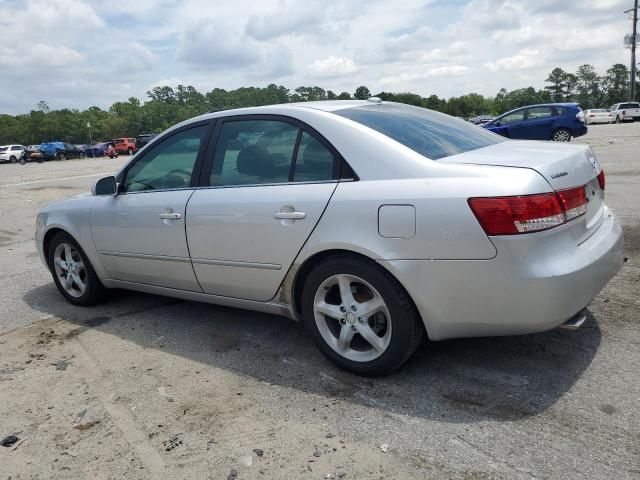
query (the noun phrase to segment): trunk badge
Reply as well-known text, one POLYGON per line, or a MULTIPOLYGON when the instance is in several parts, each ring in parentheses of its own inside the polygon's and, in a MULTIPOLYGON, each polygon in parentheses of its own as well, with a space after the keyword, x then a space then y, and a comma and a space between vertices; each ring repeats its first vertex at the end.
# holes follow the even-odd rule
POLYGON ((560 171, 562 172, 558 172, 551 174, 551 178, 554 179, 555 179, 566 176, 569 174, 565 171, 560 171))

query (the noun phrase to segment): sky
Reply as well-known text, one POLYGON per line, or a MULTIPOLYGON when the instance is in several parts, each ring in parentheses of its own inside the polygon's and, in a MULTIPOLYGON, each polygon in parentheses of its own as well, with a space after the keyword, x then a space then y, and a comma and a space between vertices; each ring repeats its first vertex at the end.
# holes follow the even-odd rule
POLYGON ((53 108, 85 108, 95 105, 103 108, 132 96, 145 100, 147 90, 160 85, 192 85, 201 91, 276 84, 291 88, 315 85, 337 92, 354 92, 357 86, 366 85, 372 92, 391 91, 450 97, 472 92, 494 96, 500 88, 543 87, 545 78, 555 65, 572 72, 583 63, 593 64, 601 73, 614 63, 629 63, 629 51, 623 48, 623 35, 631 31, 631 20, 622 12, 632 7, 633 0, 421 0, 259 0, 0 0, 0 113, 26 113, 44 99, 53 108))

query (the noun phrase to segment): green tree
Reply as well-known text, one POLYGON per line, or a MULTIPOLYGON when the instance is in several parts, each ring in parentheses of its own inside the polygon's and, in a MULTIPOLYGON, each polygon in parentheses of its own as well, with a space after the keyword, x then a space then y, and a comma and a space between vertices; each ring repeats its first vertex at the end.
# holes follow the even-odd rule
POLYGON ((365 86, 360 86, 355 90, 354 97, 356 99, 361 100, 365 100, 371 97, 371 94, 369 89, 365 86))
POLYGON ((550 73, 545 81, 552 84, 544 87, 550 93, 551 97, 554 102, 560 102, 564 101, 565 97, 567 74, 562 68, 556 66, 550 73))

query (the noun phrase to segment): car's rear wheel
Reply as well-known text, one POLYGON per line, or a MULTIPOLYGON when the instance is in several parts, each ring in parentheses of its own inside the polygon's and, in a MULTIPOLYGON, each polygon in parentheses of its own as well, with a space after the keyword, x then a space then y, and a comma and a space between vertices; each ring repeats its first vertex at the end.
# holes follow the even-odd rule
POLYGON ((49 244, 47 255, 49 265, 55 284, 62 295, 72 304, 83 306, 93 305, 101 301, 104 296, 105 289, 96 274, 91 264, 85 254, 74 239, 63 231, 56 234, 49 244))
POLYGON ((59 161, 60 160, 66 160, 66 155, 62 153, 59 153, 57 157, 59 161))
POLYGON ((562 142, 570 142, 572 136, 571 132, 568 129, 562 128, 555 130, 553 134, 552 135, 552 139, 553 141, 562 142))
POLYGON ((620 116, 616 116, 615 124, 616 122, 616 124, 620 124, 621 122, 620 116))
POLYGON ((400 284, 387 272, 373 262, 341 255, 332 257, 316 267, 307 277, 304 285, 302 301, 303 319, 322 353, 330 360, 343 369, 362 375, 383 375, 396 370, 414 353, 423 336, 424 328, 411 300, 400 284))
POLYGON ((15 163, 17 162, 17 158, 16 157, 12 155, 11 157, 10 155, 10 161, 11 163, 15 163))
POLYGON ((80 152, 82 153, 79 153, 79 157, 80 159, 84 159, 85 157, 84 153, 80 152))

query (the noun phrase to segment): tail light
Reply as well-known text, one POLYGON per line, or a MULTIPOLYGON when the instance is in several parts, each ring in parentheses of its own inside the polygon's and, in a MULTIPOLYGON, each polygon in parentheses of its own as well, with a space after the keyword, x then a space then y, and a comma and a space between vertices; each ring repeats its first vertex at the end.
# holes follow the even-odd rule
POLYGON ((623 111, 621 112, 624 117, 626 115, 626 111, 625 110, 621 110, 623 111))
POLYGON ((585 119, 585 116, 583 111, 579 111, 576 115, 576 117, 579 121, 584 123, 585 119))
POLYGON ((586 213, 587 199, 584 186, 549 193, 521 196, 468 198, 469 205, 485 232, 489 235, 510 235, 535 232, 557 227, 586 213))
POLYGON ((601 189, 604 190, 605 190, 605 175, 604 170, 601 170, 599 174, 597 176, 598 183, 601 189))

